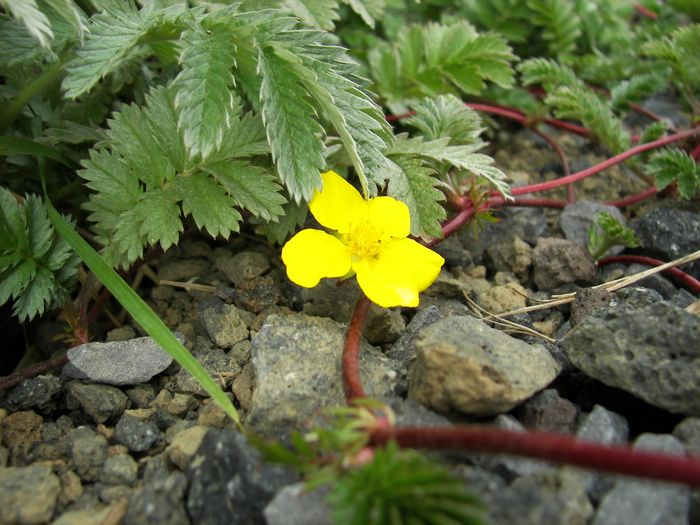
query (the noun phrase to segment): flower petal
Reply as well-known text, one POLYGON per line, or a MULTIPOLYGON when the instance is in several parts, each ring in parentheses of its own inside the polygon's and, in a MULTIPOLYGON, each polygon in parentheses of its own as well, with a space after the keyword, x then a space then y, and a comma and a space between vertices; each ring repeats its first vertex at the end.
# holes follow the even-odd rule
POLYGON ((419 292, 425 290, 436 280, 445 261, 443 257, 432 250, 411 239, 394 239, 383 244, 378 258, 383 264, 399 268, 410 275, 419 292))
POLYGON ((369 212, 369 220, 378 232, 382 240, 388 239, 393 237, 398 238, 403 238, 408 236, 410 232, 410 216, 408 207, 402 202, 391 197, 381 196, 372 199, 368 202, 369 212))
POLYGON ((353 268, 357 274, 358 284, 370 300, 383 307, 402 306, 414 307, 419 305, 419 298, 418 294, 432 284, 438 276, 444 260, 441 256, 411 239, 393 239, 382 244, 382 248, 377 259, 365 258, 353 263, 353 268))
POLYGON ((351 257, 349 248, 337 238, 320 230, 310 229, 305 229, 299 232, 286 243, 282 250, 282 259, 286 267, 288 276, 291 281, 303 287, 311 288, 317 285, 322 277, 343 277, 351 270, 351 257))
POLYGON ((325 227, 343 233, 347 233, 352 223, 365 218, 367 213, 367 203, 356 189, 338 174, 331 171, 322 174, 323 188, 315 193, 309 204, 310 211, 318 222, 325 227))

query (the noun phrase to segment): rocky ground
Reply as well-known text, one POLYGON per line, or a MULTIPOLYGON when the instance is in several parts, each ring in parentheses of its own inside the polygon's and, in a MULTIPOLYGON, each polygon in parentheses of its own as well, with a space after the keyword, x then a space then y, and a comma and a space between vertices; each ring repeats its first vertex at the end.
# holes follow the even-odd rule
MULTIPOLYGON (((362 350, 362 379, 369 394, 390 404, 402 424, 438 425, 479 421, 510 429, 530 428, 572 434, 584 439, 680 454, 700 454, 700 318, 684 309, 698 299, 659 274, 613 294, 580 294, 573 304, 513 316, 508 318, 551 339, 486 324, 466 298, 493 314, 523 307, 558 293, 576 291, 639 270, 636 266, 613 265, 598 269, 585 249, 585 232, 599 201, 626 196, 644 186, 621 167, 577 186, 578 202, 562 210, 510 208, 476 237, 467 231, 446 241, 438 249, 448 261, 436 284, 423 295, 419 309, 371 309, 362 350)), ((107 345, 92 344, 70 351, 70 363, 54 374, 35 377, 0 395, 0 523, 73 525, 90 524, 259 524, 279 525, 331 523, 321 490, 305 494, 295 473, 263 462, 217 407, 203 396, 196 382, 128 324, 107 333, 107 345)), ((262 436, 279 437, 316 419, 324 407, 343 405, 339 356, 346 324, 359 292, 353 283, 327 283, 305 291, 286 281, 277 251, 253 237, 240 237, 225 245, 190 238, 151 264, 161 280, 208 285, 200 290, 161 285, 141 290, 202 364, 223 384, 242 413, 246 426, 262 436)), ((493 525, 609 525, 630 523, 656 525, 700 523, 700 493, 679 485, 647 482, 505 456, 451 454, 442 459, 486 501, 493 525)), ((659 198, 629 210, 624 218, 637 232, 644 247, 638 251, 667 260, 700 249, 700 207, 659 198)), ((496 160, 518 184, 562 175, 557 157, 532 134, 502 134, 496 160)), ((584 142, 561 136, 577 170, 604 158, 581 150, 584 142)), ((699 264, 683 268, 700 278, 699 264)))

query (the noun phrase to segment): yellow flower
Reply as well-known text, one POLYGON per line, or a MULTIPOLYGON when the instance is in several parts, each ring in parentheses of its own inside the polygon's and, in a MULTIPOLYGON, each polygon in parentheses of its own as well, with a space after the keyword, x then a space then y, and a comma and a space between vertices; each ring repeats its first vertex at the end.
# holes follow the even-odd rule
POLYGON ((393 198, 382 196, 364 200, 358 191, 334 171, 323 173, 323 186, 321 192, 317 191, 309 204, 310 211, 321 225, 336 232, 332 235, 317 229, 303 229, 283 246, 282 255, 290 280, 301 286, 309 288, 316 286, 323 277, 343 277, 355 272, 359 286, 371 301, 383 307, 403 306, 414 307, 419 305, 419 293, 432 284, 437 277, 444 262, 441 256, 408 237, 410 230, 409 210, 405 204, 393 198))

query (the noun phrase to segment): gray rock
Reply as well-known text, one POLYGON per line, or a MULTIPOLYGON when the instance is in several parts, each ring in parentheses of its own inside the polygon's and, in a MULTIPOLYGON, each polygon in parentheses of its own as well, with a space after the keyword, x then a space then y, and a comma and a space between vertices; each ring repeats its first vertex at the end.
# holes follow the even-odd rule
POLYGON ((495 223, 486 224, 483 231, 479 235, 478 239, 481 239, 483 243, 488 238, 488 244, 493 243, 516 236, 528 243, 533 244, 541 237, 547 233, 548 229, 547 217, 544 209, 537 207, 523 207, 517 208, 511 207, 498 212, 497 216, 502 219, 495 223))
MULTIPOLYGON (((642 287, 656 291, 661 295, 663 299, 670 299, 675 296, 678 290, 670 280, 660 273, 656 273, 634 283, 639 287, 642 287)), ((650 268, 650 266, 635 263, 635 264, 623 265, 621 274, 629 276, 637 274, 650 268)), ((617 265, 611 265, 610 270, 613 271, 617 265)))
MULTIPOLYGON (((266 435, 286 434, 291 428, 299 427, 308 420, 316 416, 323 407, 345 404, 342 388, 340 357, 343 345, 345 327, 329 319, 312 317, 303 314, 281 315, 270 315, 252 341, 251 355, 257 386, 253 394, 250 413, 246 423, 257 432, 266 435)), ((392 391, 396 374, 389 366, 389 359, 366 343, 362 345, 360 362, 362 379, 368 395, 376 398, 387 397, 392 391)))
POLYGON ((108 457, 104 464, 101 474, 100 479, 103 483, 110 485, 123 485, 132 486, 136 482, 138 473, 138 465, 131 456, 124 454, 120 454, 108 457))
POLYGON ((305 490, 304 483, 295 483, 281 489, 263 510, 267 525, 331 525, 335 523, 331 518, 330 509, 326 501, 328 491, 324 486, 311 491, 305 490))
POLYGON ((545 291, 557 291, 564 287, 571 288, 573 284, 582 285, 590 284, 594 279, 597 269, 595 263, 586 249, 574 242, 563 239, 553 238, 540 238, 533 252, 534 282, 539 289, 545 291))
MULTIPOLYGON (((479 454, 472 457, 473 463, 483 469, 495 473, 509 481, 522 476, 526 476, 549 469, 551 465, 546 462, 534 459, 522 458, 505 454, 479 454)), ((518 420, 509 415, 499 415, 493 422, 494 426, 501 429, 517 432, 526 432, 526 430, 518 420)))
POLYGON ((107 441, 104 436, 98 434, 86 427, 79 427, 69 433, 66 438, 68 442, 71 458, 71 463, 73 468, 84 481, 94 481, 98 479, 104 463, 107 457, 107 450, 108 446, 107 441))
POLYGON ((94 421, 98 423, 103 423, 109 419, 118 416, 127 408, 128 402, 127 396, 117 388, 110 386, 98 384, 86 384, 79 381, 73 381, 66 386, 68 392, 94 421))
POLYGON ((56 507, 60 489, 60 480, 52 471, 50 467, 42 465, 34 465, 25 467, 9 467, 0 469, 0 523, 8 524, 27 525, 43 524, 50 520, 56 507))
POLYGON ((610 305, 614 298, 612 293, 603 288, 584 288, 577 291, 574 300, 571 305, 570 323, 572 327, 575 326, 588 316, 602 308, 610 305))
POLYGON ((187 487, 187 478, 182 472, 175 472, 153 478, 134 491, 129 497, 127 511, 124 517, 124 525, 189 525, 191 522, 187 514, 184 503, 185 492, 187 487))
POLYGON ((569 434, 573 431, 578 412, 578 408, 570 401, 560 397, 556 389, 547 389, 532 397, 517 409, 517 416, 520 422, 528 428, 550 432, 569 434))
POLYGON ((172 362, 173 358, 168 354, 150 337, 142 337, 135 339, 105 343, 93 342, 77 346, 68 350, 69 363, 63 368, 63 374, 69 377, 81 379, 88 378, 99 383, 115 385, 133 385, 146 382, 155 375, 165 370, 172 362))
POLYGON ((133 408, 148 408, 155 397, 155 394, 153 386, 149 384, 141 384, 125 390, 125 392, 133 408))
POLYGON ((637 309, 663 300, 663 296, 657 291, 653 289, 645 287, 632 285, 621 289, 615 292, 615 299, 626 308, 637 309))
POLYGON ((115 438, 117 442, 124 445, 132 452, 144 452, 148 450, 160 440, 160 432, 155 424, 147 421, 142 421, 125 413, 117 423, 115 429, 115 438))
MULTIPOLYGON (((233 372, 239 372, 240 368, 233 358, 228 356, 223 349, 217 347, 213 347, 209 339, 202 337, 197 337, 194 346, 192 350, 192 354, 208 373, 216 378, 220 373, 233 372)), ((175 389, 180 392, 187 393, 196 394, 204 392, 201 385, 186 369, 182 368, 174 375, 175 383, 175 389)))
MULTIPOLYGON (((574 203, 567 205, 559 216, 559 224, 567 239, 577 243, 585 248, 588 244, 588 233, 590 226, 594 223, 596 218, 599 213, 604 212, 610 214, 622 224, 625 225, 625 219, 623 215, 617 207, 598 202, 582 200, 579 200, 574 203)), ((617 254, 624 250, 624 246, 614 246, 607 251, 605 255, 617 254)))
POLYGON ((248 444, 244 437, 232 428, 208 431, 198 451, 189 463, 187 475, 189 486, 187 497, 187 509, 193 522, 202 525, 259 524, 264 523, 263 510, 276 493, 283 487, 295 481, 296 476, 289 471, 262 461, 259 453, 248 444))
POLYGON ((236 289, 235 298, 236 305, 248 311, 258 313, 269 307, 280 303, 283 297, 281 281, 281 276, 276 270, 272 270, 268 275, 251 279, 246 281, 236 289))
POLYGON ((247 339, 249 335, 249 332, 244 312, 233 305, 228 305, 218 300, 202 302, 200 309, 200 319, 212 341, 218 346, 222 348, 229 348, 240 341, 247 339))
POLYGON ((463 267, 470 266, 473 262, 471 253, 461 244, 457 236, 453 235, 445 239, 433 248, 433 249, 445 259, 445 263, 447 267, 461 266, 463 267))
POLYGON ((498 271, 508 271, 522 278, 527 277, 532 263, 532 248, 528 244, 518 237, 510 237, 499 242, 491 243, 486 247, 486 253, 491 266, 498 271))
POLYGON ((444 317, 436 306, 432 305, 418 310, 408 324, 403 334, 385 354, 396 361, 400 370, 406 370, 408 366, 415 358, 416 353, 415 342, 422 329, 427 326, 438 321, 444 317))
MULTIPOLYGON (((673 208, 658 208, 631 223, 638 237, 642 247, 649 255, 670 261, 700 249, 700 214, 673 208)), ((684 266, 683 269, 696 277, 700 277, 700 263, 696 261, 684 266)))
POLYGON ((627 391, 651 404, 673 412, 689 415, 700 415, 700 318, 666 302, 658 302, 636 310, 608 307, 587 318, 568 333, 562 341, 563 348, 573 364, 590 376, 607 384, 627 391))
POLYGON ((489 502, 491 522, 501 525, 587 525, 595 510, 587 497, 583 486, 574 474, 565 470, 547 470, 534 473, 516 480, 508 487, 492 495, 489 502))
MULTIPOLYGON (((627 444, 629 433, 629 427, 626 419, 622 416, 606 409, 599 405, 595 405, 592 411, 583 418, 575 435, 580 439, 607 445, 614 445, 623 446, 627 444)), ((591 470, 577 470, 578 474, 581 478, 591 499, 596 502, 600 501, 605 494, 611 489, 616 479, 614 475, 601 474, 591 470)))
POLYGON ((7 407, 14 411, 21 410, 26 410, 33 408, 42 413, 49 411, 55 406, 53 399, 57 393, 61 390, 61 382, 58 377, 46 375, 39 376, 25 380, 19 385, 10 391, 5 401, 7 407))
POLYGON ((211 271, 211 266, 209 262, 203 259, 195 258, 190 259, 183 259, 170 262, 166 262, 161 265, 158 272, 158 276, 160 280, 181 281, 185 281, 205 274, 211 271))
MULTIPOLYGON (((592 525, 628 525, 632 516, 635 525, 687 525, 690 500, 690 491, 688 487, 676 484, 638 480, 620 477, 610 492, 605 495, 598 508, 592 525)), ((671 435, 663 435, 642 434, 635 442, 634 450, 658 450, 666 453, 682 455, 684 451, 683 445, 671 435)))
POLYGON ((684 444, 685 448, 689 454, 693 455, 700 456, 700 418, 696 417, 690 417, 685 419, 676 426, 673 431, 673 435, 684 444))
POLYGON ((548 385, 558 374, 560 367, 547 351, 541 345, 529 345, 490 327, 478 319, 467 316, 447 318, 432 324, 422 330, 416 342, 417 357, 411 368, 409 378, 409 396, 440 412, 446 412, 453 409, 470 414, 482 416, 495 415, 509 410, 548 385))
POLYGON ((217 257, 215 264, 218 269, 225 273, 229 280, 237 286, 242 286, 245 282, 260 276, 267 272, 270 268, 270 263, 268 257, 256 252, 244 251, 236 254, 231 257, 227 256, 221 256, 217 257))
POLYGON ((12 465, 21 465, 27 462, 27 456, 30 450, 42 441, 43 418, 32 411, 21 411, 12 413, 0 421, 0 438, 3 444, 8 447, 12 465))

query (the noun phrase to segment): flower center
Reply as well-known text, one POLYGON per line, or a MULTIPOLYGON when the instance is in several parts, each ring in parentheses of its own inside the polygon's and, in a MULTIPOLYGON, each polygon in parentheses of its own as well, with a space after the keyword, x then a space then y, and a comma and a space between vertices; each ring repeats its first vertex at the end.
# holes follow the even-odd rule
POLYGON ((373 258, 377 256, 380 250, 381 241, 377 230, 370 222, 364 221, 352 226, 345 239, 347 244, 350 249, 353 262, 365 258, 373 258))

